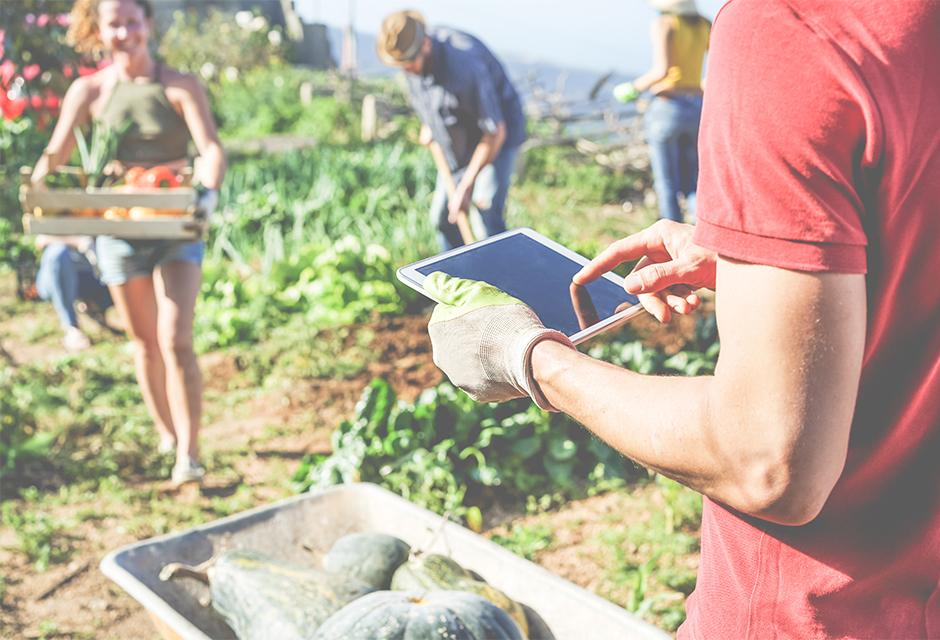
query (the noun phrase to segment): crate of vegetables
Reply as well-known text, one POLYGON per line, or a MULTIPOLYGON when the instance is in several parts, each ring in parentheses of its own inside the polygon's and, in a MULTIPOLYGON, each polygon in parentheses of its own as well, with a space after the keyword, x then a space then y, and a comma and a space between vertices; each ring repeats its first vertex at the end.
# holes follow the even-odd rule
POLYGON ((663 640, 670 636, 613 604, 561 578, 466 529, 377 486, 363 483, 331 487, 245 512, 182 532, 139 542, 111 553, 102 560, 101 570, 147 609, 164 638, 198 640, 226 638, 296 640, 438 639, 489 640, 616 638, 663 640))
POLYGON ((20 199, 24 214, 23 222, 26 233, 58 235, 109 235, 131 239, 195 239, 202 235, 205 226, 196 213, 197 193, 189 181, 189 172, 178 172, 165 165, 146 169, 136 167, 120 174, 109 174, 102 180, 91 181, 80 171, 63 168, 53 173, 40 185, 25 183, 21 186, 20 199))

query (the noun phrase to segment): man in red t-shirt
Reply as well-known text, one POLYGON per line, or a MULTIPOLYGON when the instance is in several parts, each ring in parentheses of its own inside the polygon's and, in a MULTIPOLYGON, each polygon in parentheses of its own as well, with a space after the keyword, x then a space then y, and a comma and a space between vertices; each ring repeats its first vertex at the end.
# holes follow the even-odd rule
POLYGON ((940 638, 940 149, 940 1, 731 0, 716 18, 699 145, 701 158, 697 229, 665 221, 610 246, 575 278, 583 284, 627 260, 643 258, 626 285, 660 321, 692 310, 700 302, 688 287, 714 287, 722 348, 714 377, 666 378, 638 375, 581 355, 561 336, 544 328, 527 307, 503 294, 465 290, 475 285, 438 279, 442 301, 429 324, 436 360, 452 379, 481 401, 530 394, 542 408, 566 411, 626 455, 705 494, 701 566, 680 638, 940 638))

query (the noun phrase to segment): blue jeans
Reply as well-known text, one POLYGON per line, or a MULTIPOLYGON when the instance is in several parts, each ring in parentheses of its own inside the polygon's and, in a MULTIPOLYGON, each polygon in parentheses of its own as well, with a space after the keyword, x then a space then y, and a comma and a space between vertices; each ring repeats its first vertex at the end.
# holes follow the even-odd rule
POLYGON ((111 306, 112 300, 107 288, 100 282, 87 258, 69 245, 58 243, 47 245, 43 252, 36 280, 37 292, 42 299, 51 301, 58 315, 63 328, 78 327, 78 323, 74 305, 77 300, 82 300, 103 310, 111 306))
MULTIPOLYGON (((487 204, 479 209, 487 237, 497 234, 506 230, 503 214, 516 158, 519 150, 519 146, 510 148, 503 148, 491 164, 486 166, 479 174, 474 186, 472 201, 487 204)), ((438 173, 436 185, 431 207, 431 221, 438 233, 438 238, 442 250, 448 250, 464 244, 456 225, 448 222, 448 195, 443 177, 438 173)), ((458 183, 463 172, 455 172, 454 178, 458 183)))
POLYGON ((690 215, 694 218, 698 168, 697 140, 702 107, 702 97, 693 95, 654 97, 644 116, 644 128, 649 148, 654 184, 660 211, 660 217, 682 222, 678 197, 680 193, 685 195, 690 215))

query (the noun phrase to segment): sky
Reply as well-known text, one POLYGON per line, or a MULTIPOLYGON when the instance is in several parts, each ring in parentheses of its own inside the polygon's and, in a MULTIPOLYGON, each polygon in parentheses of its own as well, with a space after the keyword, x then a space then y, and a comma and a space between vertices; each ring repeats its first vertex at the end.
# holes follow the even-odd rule
MULTIPOLYGON (((356 30, 375 34, 385 14, 408 7, 421 11, 429 23, 446 25, 470 32, 480 38, 495 52, 528 61, 549 62, 566 67, 604 71, 613 70, 628 74, 641 73, 651 64, 650 23, 655 13, 643 0, 299 0, 294 0, 298 13, 307 22, 324 22, 333 26, 345 26, 349 20, 351 5, 356 30)), ((697 0, 700 12, 711 20, 725 0, 697 0)))

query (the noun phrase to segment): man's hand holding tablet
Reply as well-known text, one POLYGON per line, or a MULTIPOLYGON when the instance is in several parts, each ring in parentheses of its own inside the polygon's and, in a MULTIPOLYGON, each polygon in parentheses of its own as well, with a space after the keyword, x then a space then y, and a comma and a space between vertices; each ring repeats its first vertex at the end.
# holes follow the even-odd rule
POLYGON ((540 391, 532 376, 531 365, 531 352, 534 346, 544 340, 554 340, 574 350, 574 344, 562 332, 545 327, 531 308, 488 283, 449 276, 441 272, 433 272, 424 281, 424 289, 439 302, 432 315, 429 325, 434 361, 453 383, 477 401, 498 402, 529 395, 543 410, 555 410, 540 391))

